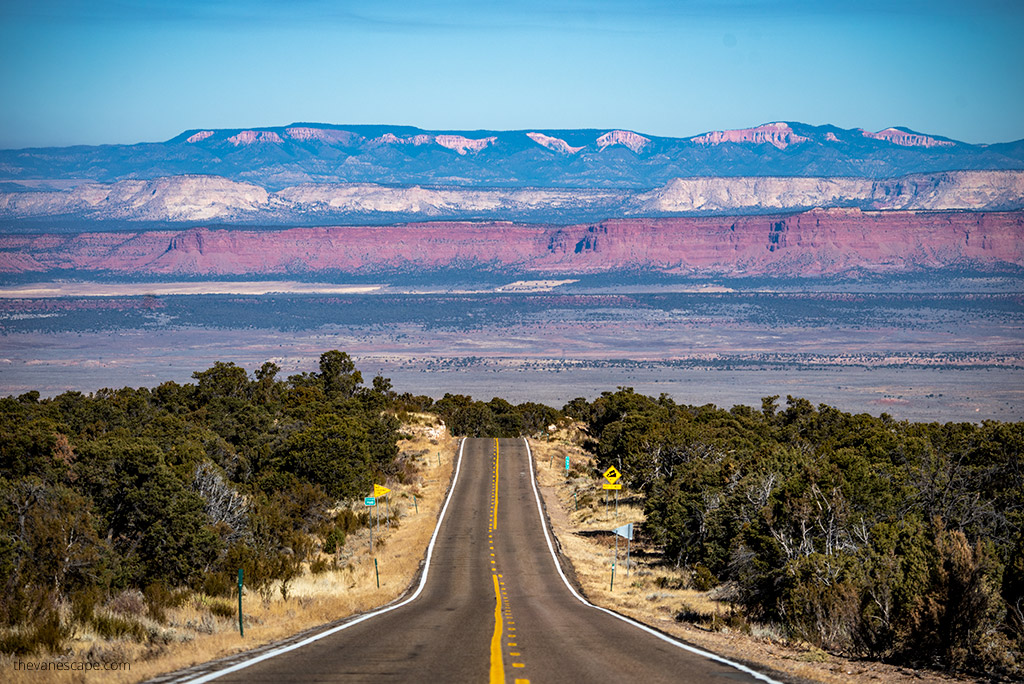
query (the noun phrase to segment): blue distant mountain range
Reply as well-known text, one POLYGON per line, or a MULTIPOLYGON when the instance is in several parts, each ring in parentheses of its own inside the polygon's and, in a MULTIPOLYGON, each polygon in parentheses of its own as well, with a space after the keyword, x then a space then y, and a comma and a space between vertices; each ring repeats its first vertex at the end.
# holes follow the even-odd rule
POLYGON ((877 132, 779 121, 747 129, 712 132, 688 138, 667 138, 620 130, 429 131, 407 126, 303 124, 252 129, 190 130, 164 142, 134 144, 0 150, 0 190, 24 191, 40 181, 109 183, 131 179, 143 180, 187 174, 205 174, 254 183, 272 191, 305 183, 362 183, 473 187, 516 187, 644 189, 660 187, 675 178, 757 176, 854 177, 878 179, 955 170, 1024 170, 1024 140, 990 145, 975 145, 895 127, 877 132))

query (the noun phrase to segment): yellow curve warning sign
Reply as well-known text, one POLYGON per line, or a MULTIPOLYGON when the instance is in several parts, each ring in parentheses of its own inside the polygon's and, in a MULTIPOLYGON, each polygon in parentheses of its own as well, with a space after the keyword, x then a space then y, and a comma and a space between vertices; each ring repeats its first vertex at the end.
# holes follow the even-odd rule
POLYGON ((608 481, 609 484, 615 484, 618 479, 620 479, 621 475, 615 468, 616 467, 612 466, 607 469, 603 474, 604 478, 608 481))

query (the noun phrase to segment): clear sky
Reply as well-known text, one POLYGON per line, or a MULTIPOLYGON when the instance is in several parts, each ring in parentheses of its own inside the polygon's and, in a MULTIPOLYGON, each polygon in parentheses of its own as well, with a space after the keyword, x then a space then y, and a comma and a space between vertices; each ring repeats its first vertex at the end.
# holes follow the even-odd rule
POLYGON ((1009 0, 370 0, 362 2, 318 0, 0 0, 0 147, 163 141, 188 128, 230 128, 284 125, 295 121, 404 124, 433 129, 625 128, 656 135, 683 136, 780 120, 880 130, 893 124, 978 144, 1024 139, 1024 0, 1009 0))

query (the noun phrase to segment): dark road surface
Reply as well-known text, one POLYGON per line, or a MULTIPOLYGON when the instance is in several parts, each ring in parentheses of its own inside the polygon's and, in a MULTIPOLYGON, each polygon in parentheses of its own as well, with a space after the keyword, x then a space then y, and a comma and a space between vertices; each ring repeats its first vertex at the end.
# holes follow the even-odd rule
POLYGON ((280 682, 546 682, 722 682, 772 680, 702 656, 580 601, 568 588, 556 565, 542 524, 527 445, 521 440, 468 439, 464 444, 450 500, 441 523, 420 594, 403 606, 346 626, 315 641, 248 665, 244 662, 188 681, 243 682, 249 684, 280 682))

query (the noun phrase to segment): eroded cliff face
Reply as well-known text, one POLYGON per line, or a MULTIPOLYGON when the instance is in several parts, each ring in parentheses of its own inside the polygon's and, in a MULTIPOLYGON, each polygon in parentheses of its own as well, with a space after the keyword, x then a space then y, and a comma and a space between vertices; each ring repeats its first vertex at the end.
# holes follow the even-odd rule
POLYGON ((634 270, 680 274, 734 276, 820 276, 870 272, 895 274, 945 268, 992 270, 1024 268, 1024 212, 980 213, 865 212, 833 208, 783 216, 622 219, 568 226, 528 225, 499 222, 444 222, 380 226, 297 228, 272 231, 197 228, 181 231, 152 231, 133 233, 88 233, 71 236, 31 235, 0 237, 0 273, 18 273, 63 270, 133 274, 209 275, 422 272, 443 269, 496 269, 526 273, 573 274, 634 270))
POLYGON ((884 210, 1015 210, 1024 207, 1024 171, 956 171, 882 179, 835 177, 699 177, 674 179, 663 187, 647 192, 624 189, 542 188, 472 188, 445 186, 392 186, 368 183, 323 184, 305 183, 271 193, 258 185, 205 175, 174 176, 145 181, 130 180, 109 184, 84 184, 66 190, 46 191, 0 192, 0 218, 11 220, 57 216, 85 221, 123 220, 164 222, 215 221, 278 225, 325 224, 355 216, 355 223, 369 215, 455 219, 503 218, 551 220, 543 212, 556 212, 568 222, 599 215, 624 217, 698 213, 702 214, 763 213, 819 207, 849 207, 884 210))
POLYGON ((854 205, 860 208, 883 210, 938 210, 961 209, 975 210, 1019 208, 1024 198, 1024 171, 954 171, 889 179, 834 177, 786 177, 680 178, 655 191, 637 196, 637 201, 647 211, 669 213, 796 209, 810 207, 840 207, 854 205))

